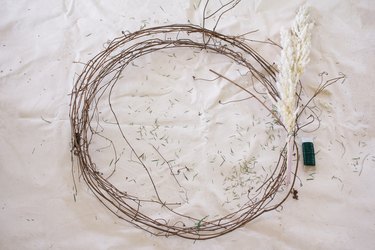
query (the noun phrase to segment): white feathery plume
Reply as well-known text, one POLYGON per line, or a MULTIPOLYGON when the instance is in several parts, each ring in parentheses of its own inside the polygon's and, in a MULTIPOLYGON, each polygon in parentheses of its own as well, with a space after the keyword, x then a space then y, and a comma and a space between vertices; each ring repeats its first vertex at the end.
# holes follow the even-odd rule
POLYGON ((282 29, 280 33, 281 37, 281 45, 282 47, 280 61, 278 65, 279 69, 276 85, 280 98, 274 103, 281 118, 288 132, 287 144, 287 171, 286 182, 288 186, 291 178, 291 172, 292 156, 294 141, 294 132, 296 124, 296 119, 298 111, 297 102, 297 88, 298 82, 303 72, 305 67, 309 61, 309 57, 311 46, 311 32, 314 25, 309 14, 309 8, 305 5, 299 8, 299 10, 290 29, 288 30, 282 29))
POLYGON ((287 131, 290 135, 292 134, 296 124, 297 106, 297 96, 296 94, 298 81, 303 72, 305 67, 309 61, 309 57, 311 46, 311 32, 313 27, 313 23, 310 17, 308 7, 305 5, 299 9, 290 30, 282 29, 280 33, 281 37, 281 44, 282 48, 280 60, 278 65, 279 69, 276 86, 280 96, 280 100, 277 101, 276 106, 282 120, 286 127, 287 131))

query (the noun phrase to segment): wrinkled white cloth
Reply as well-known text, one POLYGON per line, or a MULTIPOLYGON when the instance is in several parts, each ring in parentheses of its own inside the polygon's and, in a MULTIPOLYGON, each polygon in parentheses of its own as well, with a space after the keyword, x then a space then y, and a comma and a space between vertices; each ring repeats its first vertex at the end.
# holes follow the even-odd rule
MULTIPOLYGON (((309 1, 316 24, 313 35, 311 60, 302 78, 307 93, 311 93, 320 81, 318 74, 324 71, 330 73, 327 78, 336 76, 341 72, 348 76, 346 81, 329 87, 314 103, 322 110, 320 129, 311 133, 303 132, 298 136, 314 137, 317 167, 313 170, 299 169, 296 187, 299 193, 299 200, 290 198, 284 203, 282 210, 266 213, 242 228, 219 238, 200 242, 189 241, 176 237, 155 237, 115 217, 95 199, 82 181, 78 181, 78 197, 74 202, 70 148, 69 95, 77 74, 83 68, 82 64, 99 52, 107 41, 120 36, 122 31, 135 31, 143 27, 179 23, 202 24, 203 1, 196 0, 94 1, 41 1, 2 1, 0 12, 0 231, 0 249, 254 249, 372 249, 375 244, 375 199, 373 194, 375 169, 375 112, 373 83, 375 62, 375 35, 374 24, 375 4, 371 1, 309 1)), ((232 107, 218 105, 219 100, 241 99, 247 97, 241 91, 223 82, 210 85, 191 82, 191 74, 200 74, 208 78, 213 77, 207 73, 207 65, 214 65, 223 71, 235 73, 235 69, 226 68, 226 59, 221 57, 208 59, 202 54, 196 58, 196 67, 176 74, 174 79, 162 78, 163 71, 175 62, 149 61, 155 71, 148 76, 168 89, 175 80, 183 86, 184 82, 196 86, 190 97, 179 96, 186 102, 174 105, 177 118, 167 122, 170 127, 179 128, 188 121, 191 129, 171 131, 171 136, 182 137, 187 160, 203 161, 208 167, 213 158, 205 159, 219 150, 230 155, 228 147, 216 145, 224 136, 236 132, 236 124, 246 124, 245 112, 252 111, 244 101, 233 104, 240 116, 234 115, 232 107), (187 110, 195 114, 190 117, 181 115, 187 110), (156 68, 165 63, 165 67, 159 73, 156 68), (220 127, 225 121, 229 129, 220 127)), ((288 27, 302 1, 243 0, 236 8, 225 15, 216 30, 226 34, 237 35, 260 29, 250 37, 257 40, 271 39, 278 42, 280 27, 288 27)), ((208 198, 207 206, 220 210, 220 202, 215 201, 221 191, 206 183, 201 183, 214 195, 208 198)), ((245 136, 264 135, 264 127, 257 126, 245 136)), ((132 117, 140 122, 151 121, 148 113, 132 117)), ((219 171, 210 172, 208 168, 201 176, 212 174, 212 179, 222 178, 219 171)), ((273 61, 278 58, 265 48, 260 53, 273 61)), ((131 78, 135 85, 145 81, 145 76, 141 74, 131 78)), ((155 93, 155 89, 151 86, 142 90, 146 95, 155 93)), ((192 196, 191 203, 199 202, 202 196, 192 196)), ((266 159, 268 151, 254 151, 266 159)), ((212 28, 215 21, 209 20, 206 27, 212 28)), ((218 3, 213 3, 209 10, 214 10, 218 3)), ((188 60, 190 51, 182 55, 188 60)))

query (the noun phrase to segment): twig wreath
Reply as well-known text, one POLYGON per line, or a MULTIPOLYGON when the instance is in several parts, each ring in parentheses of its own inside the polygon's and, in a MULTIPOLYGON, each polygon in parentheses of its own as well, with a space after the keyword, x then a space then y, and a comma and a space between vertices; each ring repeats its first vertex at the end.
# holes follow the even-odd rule
MULTIPOLYGON (((118 217, 134 225, 155 235, 169 236, 174 235, 189 239, 200 240, 218 237, 241 227, 266 212, 277 209, 287 199, 293 188, 296 179, 299 159, 298 149, 295 138, 300 129, 319 118, 313 114, 309 117, 311 121, 304 124, 299 123, 300 116, 309 109, 310 102, 328 86, 345 78, 342 76, 321 82, 311 98, 304 102, 301 95, 303 88, 299 79, 309 58, 312 23, 306 7, 300 9, 291 29, 282 31, 281 44, 281 60, 277 67, 266 60, 240 36, 228 36, 214 31, 222 15, 237 5, 240 1, 232 0, 210 15, 206 15, 207 0, 205 7, 202 27, 190 24, 176 24, 142 29, 133 33, 127 32, 109 42, 105 49, 86 63, 82 73, 78 76, 71 94, 70 115, 72 130, 72 153, 78 161, 79 175, 87 184, 89 188, 100 201, 105 206, 118 217), (221 55, 246 68, 251 76, 265 88, 266 94, 250 90, 226 76, 211 69, 208 70, 217 77, 228 82, 241 89, 268 111, 278 125, 286 131, 287 137, 271 174, 264 178, 262 185, 255 191, 254 197, 248 197, 248 201, 235 211, 218 218, 211 219, 207 216, 196 218, 175 209, 179 204, 168 202, 159 195, 158 186, 142 155, 138 152, 122 128, 109 100, 108 105, 123 139, 140 167, 148 177, 156 198, 146 200, 118 188, 110 182, 111 175, 103 176, 89 151, 93 138, 100 135, 98 125, 93 123, 99 115, 98 102, 105 95, 111 96, 115 85, 121 77, 125 68, 136 59, 151 53, 178 48, 195 49, 221 55), (178 219, 154 218, 141 210, 147 204, 154 204, 174 215, 178 219), (204 22, 214 14, 221 13, 213 30, 206 29, 204 22), (274 199, 281 189, 287 190, 282 198, 274 199)), ((167 162, 155 146, 155 151, 167 162)))

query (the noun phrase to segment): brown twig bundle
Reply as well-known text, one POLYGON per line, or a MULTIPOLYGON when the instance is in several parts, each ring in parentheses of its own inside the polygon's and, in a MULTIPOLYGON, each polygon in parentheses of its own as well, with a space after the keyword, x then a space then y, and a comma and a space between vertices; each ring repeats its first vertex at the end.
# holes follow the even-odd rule
MULTIPOLYGON (((226 215, 212 220, 197 218, 177 212, 173 207, 177 204, 171 204, 161 198, 158 192, 157 186, 141 155, 136 150, 121 127, 117 116, 109 101, 109 106, 124 141, 128 145, 139 164, 144 170, 152 184, 156 199, 143 200, 125 191, 121 191, 106 178, 101 175, 89 152, 90 144, 93 138, 99 134, 93 123, 99 112, 97 105, 100 99, 106 94, 111 94, 124 69, 136 59, 150 53, 158 51, 180 48, 196 49, 222 55, 232 60, 236 63, 246 68, 253 78, 262 84, 267 93, 268 98, 276 99, 279 94, 275 86, 277 70, 272 64, 268 62, 240 36, 229 36, 194 25, 180 25, 176 24, 145 29, 130 33, 126 33, 110 42, 103 51, 98 54, 87 63, 76 81, 71 97, 71 106, 70 115, 72 130, 72 151, 78 160, 79 173, 95 196, 111 211, 118 217, 135 225, 155 235, 162 235, 167 236, 174 235, 189 239, 202 240, 217 237, 232 231, 244 225, 264 213, 278 208, 288 197, 296 179, 296 174, 298 166, 298 147, 294 141, 295 166, 293 171, 294 175, 291 185, 286 187, 288 189, 281 198, 275 199, 277 194, 285 183, 286 161, 286 143, 281 151, 276 164, 271 175, 264 179, 264 183, 258 188, 255 197, 250 197, 248 201, 237 210, 226 215), (158 204, 180 218, 173 222, 165 218, 153 218, 141 211, 142 205, 151 203, 158 204), (192 221, 191 225, 186 225, 185 220, 192 221)), ((229 78, 210 69, 218 78, 226 80, 243 90, 262 105, 273 117, 276 123, 286 129, 272 105, 272 101, 263 99, 264 94, 247 89, 229 78)), ((313 98, 326 87, 342 78, 335 78, 320 85, 313 98)), ((302 114, 310 101, 305 104, 299 103, 302 107, 298 117, 302 114)), ((298 94, 299 98, 303 87, 299 86, 301 90, 298 94)), ((296 132, 303 127, 299 126, 296 132)))

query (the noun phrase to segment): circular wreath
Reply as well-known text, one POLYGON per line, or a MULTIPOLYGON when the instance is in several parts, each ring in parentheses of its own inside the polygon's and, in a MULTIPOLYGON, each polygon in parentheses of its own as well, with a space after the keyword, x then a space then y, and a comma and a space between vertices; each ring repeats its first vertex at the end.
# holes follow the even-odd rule
MULTIPOLYGON (((288 197, 295 181, 298 164, 298 149, 294 142, 294 153, 295 157, 294 176, 291 183, 280 199, 275 199, 276 194, 285 183, 286 173, 286 143, 281 151, 276 164, 271 175, 264 179, 264 183, 260 187, 256 198, 251 199, 237 210, 222 217, 211 220, 204 218, 196 218, 177 212, 164 201, 158 194, 156 186, 149 171, 141 157, 119 127, 127 145, 128 145, 150 179, 158 199, 145 201, 125 191, 121 191, 106 178, 101 175, 89 151, 91 140, 96 135, 95 130, 91 124, 97 111, 96 106, 103 93, 111 93, 123 70, 136 59, 150 53, 173 48, 192 48, 222 55, 247 69, 252 76, 264 86, 271 98, 278 95, 275 85, 277 70, 273 65, 268 62, 239 36, 229 36, 197 26, 190 25, 171 25, 149 28, 130 33, 123 32, 123 35, 109 42, 104 50, 88 61, 75 83, 71 96, 71 102, 70 117, 72 129, 72 151, 78 160, 79 173, 95 196, 111 211, 118 217, 135 225, 153 234, 166 236, 175 235, 189 239, 200 240, 214 238, 232 231, 244 225, 264 213, 278 208, 288 197), (140 208, 146 202, 156 203, 182 219, 172 223, 166 219, 156 219, 141 212, 140 208), (184 224, 183 219, 193 221, 191 225, 184 224)), ((274 118, 279 125, 285 128, 270 104, 245 88, 226 77, 210 69, 215 75, 232 83, 247 93, 262 105, 274 118)))

